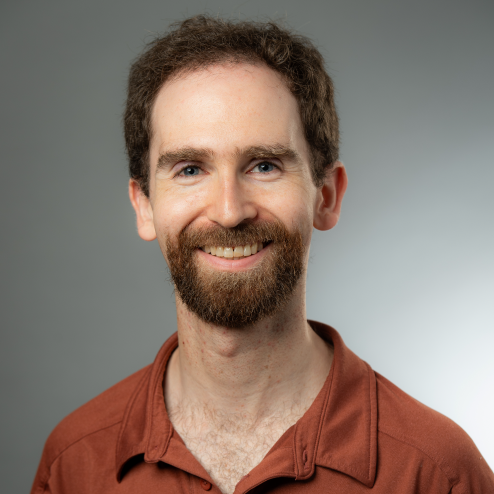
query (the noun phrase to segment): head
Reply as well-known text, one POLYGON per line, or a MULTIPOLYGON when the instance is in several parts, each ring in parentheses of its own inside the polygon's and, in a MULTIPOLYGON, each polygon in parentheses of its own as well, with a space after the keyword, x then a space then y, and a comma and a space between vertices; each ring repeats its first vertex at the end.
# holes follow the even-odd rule
POLYGON ((157 38, 148 45, 147 49, 132 65, 129 78, 127 103, 124 118, 124 129, 130 176, 137 181, 145 194, 149 195, 149 145, 152 134, 151 117, 153 106, 160 88, 169 80, 181 74, 188 73, 223 63, 237 64, 241 63, 262 64, 277 72, 298 103, 304 133, 310 152, 312 179, 317 186, 321 185, 325 175, 337 160, 339 151, 339 124, 334 102, 334 87, 331 79, 325 70, 322 56, 308 38, 294 34, 275 23, 233 22, 201 15, 173 25, 167 34, 157 38))
POLYGON ((336 224, 346 183, 344 167, 337 160, 337 120, 332 99, 332 86, 323 69, 321 56, 307 41, 296 37, 272 24, 262 25, 249 23, 233 24, 201 17, 184 22, 174 31, 154 43, 134 65, 131 72, 126 120, 126 136, 131 168, 130 197, 136 211, 139 235, 146 240, 158 239, 180 299, 190 311, 209 323, 236 328, 250 325, 282 309, 305 277, 312 228, 329 229, 336 224), (219 253, 236 247, 233 257, 219 257, 219 253), (322 80, 316 82, 314 72, 322 69, 322 80), (254 254, 251 248, 256 243, 264 248, 254 254), (219 247, 215 256, 210 250, 219 247))

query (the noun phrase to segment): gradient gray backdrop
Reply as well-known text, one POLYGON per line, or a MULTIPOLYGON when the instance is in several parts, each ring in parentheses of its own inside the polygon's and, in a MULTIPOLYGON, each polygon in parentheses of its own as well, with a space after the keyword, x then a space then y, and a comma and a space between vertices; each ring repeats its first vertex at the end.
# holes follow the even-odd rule
POLYGON ((156 243, 147 244, 137 237, 133 212, 127 197, 127 177, 121 121, 128 65, 151 36, 176 19, 206 11, 243 18, 278 18, 313 38, 323 53, 336 86, 342 131, 342 159, 347 167, 350 181, 340 223, 334 231, 314 234, 308 284, 308 316, 335 326, 352 350, 411 395, 455 420, 471 435, 490 465, 494 465, 494 231, 494 116, 494 4, 491 0, 393 1, 375 0, 247 1, 205 0, 165 1, 2 1, 0 8, 2 215, 1 446, 2 493, 28 492, 47 436, 60 419, 93 396, 151 361, 164 340, 175 330, 175 308, 167 271, 156 243))

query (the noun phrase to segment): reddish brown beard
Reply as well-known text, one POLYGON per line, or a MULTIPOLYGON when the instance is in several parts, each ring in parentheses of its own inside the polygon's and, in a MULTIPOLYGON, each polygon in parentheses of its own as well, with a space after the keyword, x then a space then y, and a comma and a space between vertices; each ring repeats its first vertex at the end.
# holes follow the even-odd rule
POLYGON ((218 226, 206 229, 192 230, 187 226, 180 234, 175 246, 169 238, 166 243, 166 255, 172 280, 177 293, 184 304, 203 321, 216 325, 231 328, 242 328, 255 323, 283 308, 294 290, 304 270, 304 246, 301 233, 297 231, 291 234, 281 222, 264 222, 247 223, 228 229, 218 226), (199 269, 197 259, 197 249, 206 246, 233 246, 251 244, 257 241, 270 244, 269 251, 254 268, 243 272, 225 272, 206 267, 199 269))

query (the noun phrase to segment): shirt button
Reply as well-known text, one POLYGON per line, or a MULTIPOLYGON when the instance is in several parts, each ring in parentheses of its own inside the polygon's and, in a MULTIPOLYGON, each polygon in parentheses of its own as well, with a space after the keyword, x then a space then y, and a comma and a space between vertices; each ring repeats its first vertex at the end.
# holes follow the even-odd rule
POLYGON ((211 483, 205 480, 201 480, 201 486, 205 491, 209 491, 211 489, 212 485, 211 483))

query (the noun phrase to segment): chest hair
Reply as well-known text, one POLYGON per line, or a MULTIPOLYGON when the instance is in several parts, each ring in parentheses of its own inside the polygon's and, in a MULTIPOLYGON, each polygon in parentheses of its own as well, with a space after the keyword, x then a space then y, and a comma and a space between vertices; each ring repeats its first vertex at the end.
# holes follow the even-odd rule
POLYGON ((243 412, 227 414, 212 407, 176 406, 168 410, 171 422, 189 450, 202 465, 222 492, 226 494, 233 493, 238 482, 255 467, 259 464, 272 447, 285 431, 297 422, 311 405, 315 397, 302 403, 296 403, 279 407, 275 410, 268 410, 254 416, 243 412))

